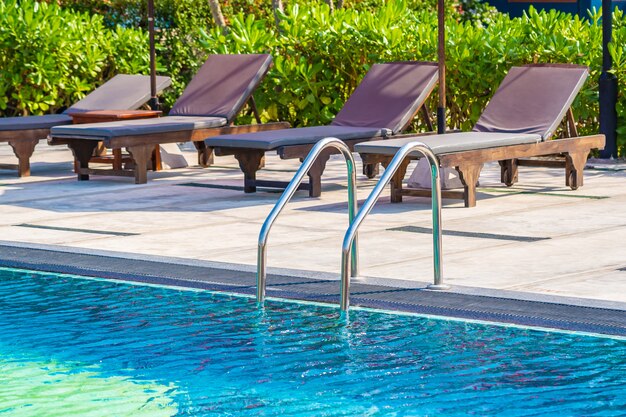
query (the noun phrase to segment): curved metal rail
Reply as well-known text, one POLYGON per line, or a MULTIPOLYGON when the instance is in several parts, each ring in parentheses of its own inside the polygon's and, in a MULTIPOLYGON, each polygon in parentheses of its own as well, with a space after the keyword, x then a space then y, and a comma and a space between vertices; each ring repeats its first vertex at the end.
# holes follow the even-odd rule
MULTIPOLYGON (((258 241, 257 264, 257 302, 263 302, 265 298, 266 282, 266 250, 269 233, 276 219, 286 205, 291 199, 297 190, 299 186, 323 150, 331 147, 339 150, 344 157, 347 165, 348 183, 348 201, 349 223, 353 222, 357 210, 356 187, 356 174, 354 157, 346 144, 337 138, 328 137, 318 142, 312 149, 270 213, 266 219, 261 229, 258 241)), ((357 237, 355 233, 353 239, 354 243, 348 272, 352 276, 356 276, 358 271, 357 237)))
POLYGON ((350 276, 348 272, 351 254, 355 254, 354 244, 359 228, 376 203, 380 195, 406 157, 412 152, 417 151, 423 154, 429 162, 431 170, 432 198, 433 244, 434 283, 427 287, 433 290, 445 290, 451 288, 443 283, 442 273, 441 214, 441 186, 438 160, 430 148, 423 143, 415 141, 403 146, 396 154, 380 179, 359 211, 355 219, 351 223, 345 235, 342 247, 341 292, 340 305, 342 311, 347 311, 349 307, 350 276))

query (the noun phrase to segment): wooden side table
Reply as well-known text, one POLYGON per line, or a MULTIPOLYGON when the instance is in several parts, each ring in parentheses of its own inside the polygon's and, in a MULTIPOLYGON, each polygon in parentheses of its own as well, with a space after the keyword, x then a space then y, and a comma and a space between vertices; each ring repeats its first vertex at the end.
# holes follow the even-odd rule
MULTIPOLYGON (((73 119, 74 124, 97 123, 161 117, 162 111, 152 110, 100 110, 98 111, 76 112, 67 114, 73 119)), ((107 154, 106 149, 101 143, 89 162, 111 164, 115 170, 121 170, 124 163, 135 163, 129 154, 123 154, 121 149, 112 149, 112 154, 107 154)), ((156 145, 153 155, 153 169, 157 171, 162 169, 162 165, 159 145, 156 145)))

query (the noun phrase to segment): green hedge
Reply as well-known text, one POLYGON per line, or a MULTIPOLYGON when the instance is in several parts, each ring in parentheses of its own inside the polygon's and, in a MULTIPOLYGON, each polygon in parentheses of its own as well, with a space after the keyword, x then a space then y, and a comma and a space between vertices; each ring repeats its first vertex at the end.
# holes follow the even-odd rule
MULTIPOLYGON (((160 72, 174 77, 173 89, 164 97, 165 108, 170 106, 207 55, 213 53, 272 53, 276 63, 255 95, 264 120, 286 120, 297 126, 329 123, 372 63, 397 60, 435 60, 437 40, 436 16, 430 0, 356 0, 353 6, 331 14, 324 2, 312 0, 300 5, 291 3, 278 30, 265 5, 259 17, 252 13, 229 15, 230 31, 225 35, 206 20, 207 8, 192 6, 200 0, 160 0, 158 10, 169 18, 159 32, 160 72)), ((7 115, 53 111, 73 101, 115 72, 145 72, 147 68, 147 42, 145 31, 116 28, 108 30, 101 16, 60 9, 53 4, 37 6, 32 0, 9 0, 0 5, 0 98, 0 106, 7 115)), ((450 9, 447 23, 448 125, 455 128, 470 129, 510 66, 536 62, 566 62, 588 65, 592 75, 573 105, 582 135, 598 131, 598 108, 597 85, 601 63, 601 38, 600 15, 595 13, 584 19, 557 12, 536 12, 533 8, 522 18, 512 18, 485 8, 469 20, 450 9)), ((616 10, 612 52, 620 85, 618 103, 620 155, 626 154, 626 17, 616 10)), ((104 4, 142 4, 137 0, 113 0, 104 4)), ((85 4, 93 0, 66 0, 62 3, 85 4)), ((258 4, 257 0, 236 0, 242 4, 258 4)), ((435 94, 430 104, 433 111, 437 99, 435 94)), ((249 116, 241 116, 240 122, 250 121, 249 116)), ((414 129, 423 129, 417 121, 414 129)), ((224 2, 227 8, 235 2, 224 2)))
MULTIPOLYGON (((202 43, 207 53, 270 52, 275 58, 275 65, 256 96, 264 111, 265 120, 287 120, 296 126, 329 122, 372 63, 396 60, 436 60, 437 16, 431 11, 413 11, 400 1, 387 3, 371 13, 363 13, 353 10, 341 10, 330 16, 327 6, 292 6, 283 18, 281 31, 275 31, 270 22, 250 16, 239 15, 231 20, 231 32, 225 36, 216 30, 202 33, 202 43)), ((600 16, 597 12, 587 20, 554 11, 542 13, 532 9, 522 18, 511 18, 503 14, 491 14, 482 22, 460 22, 452 18, 447 21, 447 81, 448 125, 455 128, 470 129, 491 96, 511 66, 539 62, 556 62, 575 63, 590 66, 591 76, 573 105, 582 135, 598 132, 598 80, 601 67, 601 35, 600 16)), ((614 46, 615 71, 620 79, 619 114, 619 144, 622 156, 626 147, 626 47, 626 20, 620 11, 615 12, 614 46)), ((437 95, 430 100, 433 113, 437 95)))
MULTIPOLYGON (((199 57, 204 56, 205 52, 200 44, 199 31, 210 31, 215 27, 207 0, 156 0, 155 5, 155 19, 157 44, 160 46, 159 55, 161 62, 167 62, 167 66, 158 69, 162 72, 166 72, 172 79, 172 89, 165 92, 163 99, 166 108, 172 105, 175 100, 201 64, 199 57)), ((103 16, 105 25, 112 27, 120 26, 137 28, 147 30, 147 0, 46 0, 50 2, 57 2, 64 7, 77 11, 86 12, 103 16)), ((227 23, 231 23, 232 18, 238 14, 251 15, 258 19, 264 19, 273 29, 274 19, 270 0, 220 0, 221 7, 227 23)), ((371 12, 390 0, 345 0, 346 7, 359 12, 371 12)), ((435 7, 437 0, 406 0, 408 8, 415 10, 435 7)), ((454 13, 465 2, 476 2, 477 0, 448 1, 449 13, 454 13)), ((297 0, 298 4, 321 4, 324 0, 297 0)), ((461 15, 457 13, 457 16, 472 17, 477 13, 465 13, 461 15)))
POLYGON ((0 115, 5 116, 54 113, 78 100, 101 83, 118 73, 145 73, 149 66, 148 46, 147 37, 143 32, 119 27, 110 30, 104 26, 102 17, 63 9, 54 4, 39 3, 32 0, 3 0, 0 4, 0 115))

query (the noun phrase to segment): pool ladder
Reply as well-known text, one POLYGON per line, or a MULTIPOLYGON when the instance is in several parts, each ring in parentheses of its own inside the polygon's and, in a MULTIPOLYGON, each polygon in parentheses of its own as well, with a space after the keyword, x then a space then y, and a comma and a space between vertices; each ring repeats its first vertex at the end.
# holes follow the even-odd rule
POLYGON ((429 147, 423 143, 417 141, 406 144, 399 150, 385 170, 382 176, 357 214, 356 177, 355 162, 351 152, 347 145, 337 138, 325 138, 317 143, 312 149, 279 199, 264 222, 259 235, 257 257, 257 302, 264 303, 266 293, 266 280, 267 242, 271 228, 279 215, 298 189, 299 186, 318 157, 326 148, 335 148, 343 155, 347 166, 348 182, 348 201, 349 227, 345 234, 342 247, 340 302, 341 311, 347 311, 349 307, 350 278, 358 276, 358 230, 364 220, 373 208, 382 192, 406 157, 413 152, 420 152, 428 161, 430 166, 432 191, 433 252, 434 282, 426 288, 433 290, 446 290, 451 287, 443 283, 442 267, 441 218, 441 191, 440 172, 437 158, 429 147))

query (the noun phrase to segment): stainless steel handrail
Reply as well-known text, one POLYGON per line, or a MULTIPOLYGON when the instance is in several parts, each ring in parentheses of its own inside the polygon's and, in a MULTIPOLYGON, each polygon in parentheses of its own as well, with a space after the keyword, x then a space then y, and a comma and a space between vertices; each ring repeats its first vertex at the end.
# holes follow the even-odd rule
POLYGON ((410 153, 417 151, 423 154, 429 162, 431 170, 432 198, 433 244, 434 283, 428 286, 429 289, 438 290, 445 290, 451 288, 443 283, 442 270, 441 215, 441 186, 438 160, 430 148, 423 143, 415 141, 404 145, 396 154, 380 179, 350 225, 345 235, 342 247, 341 286, 340 306, 342 311, 348 311, 349 304, 350 277, 348 273, 351 253, 354 253, 353 242, 357 235, 359 227, 370 212, 387 185, 401 164, 410 153))
MULTIPOLYGON (((344 157, 347 165, 348 181, 348 205, 349 221, 351 224, 357 211, 356 178, 355 161, 350 150, 346 144, 339 139, 330 137, 320 141, 312 148, 293 178, 266 219, 261 229, 258 241, 257 264, 257 302, 263 302, 265 298, 266 280, 266 248, 270 230, 276 219, 286 205, 291 199, 297 190, 302 181, 322 151, 330 147, 339 150, 344 157)), ((350 266, 348 267, 350 276, 357 276, 358 270, 357 237, 355 233, 350 266)))

